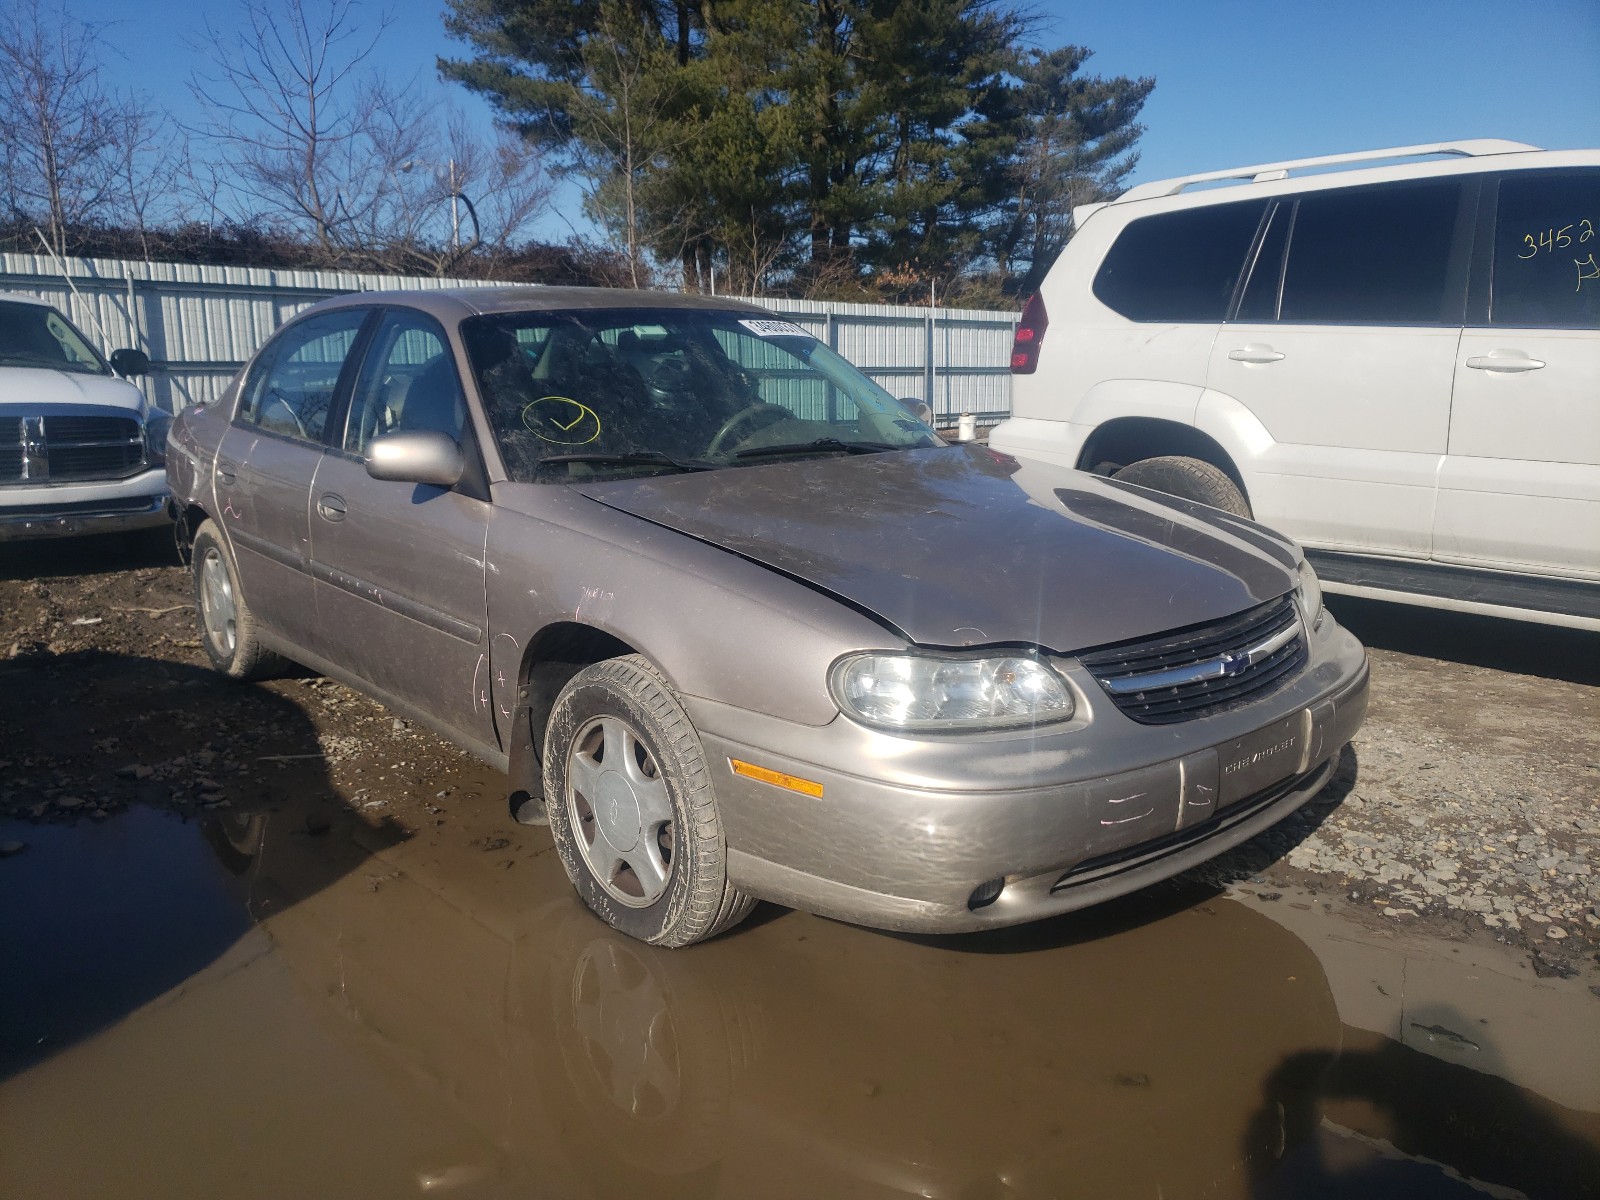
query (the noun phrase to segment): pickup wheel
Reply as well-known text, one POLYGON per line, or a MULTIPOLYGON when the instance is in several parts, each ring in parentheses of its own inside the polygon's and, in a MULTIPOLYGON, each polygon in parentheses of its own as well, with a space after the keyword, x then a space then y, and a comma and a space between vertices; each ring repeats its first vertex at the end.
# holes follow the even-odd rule
POLYGON ((1250 518, 1252 514, 1250 507, 1239 488, 1226 473, 1210 463, 1186 456, 1160 456, 1137 461, 1115 472, 1112 477, 1120 481, 1145 487, 1184 499, 1204 504, 1241 517, 1250 518))
POLYGON ((725 839, 700 741, 686 713, 664 678, 641 656, 633 655, 593 664, 574 676, 560 693, 550 714, 544 747, 544 791, 552 835, 570 880, 588 907, 617 930, 652 944, 678 948, 713 936, 744 919, 756 902, 727 883, 725 839))
POLYGON ((264 678, 283 672, 289 661, 264 647, 257 638, 255 619, 240 589, 236 568, 216 524, 208 519, 201 523, 194 537, 191 563, 195 588, 197 622, 201 642, 215 670, 233 678, 247 680, 264 678))

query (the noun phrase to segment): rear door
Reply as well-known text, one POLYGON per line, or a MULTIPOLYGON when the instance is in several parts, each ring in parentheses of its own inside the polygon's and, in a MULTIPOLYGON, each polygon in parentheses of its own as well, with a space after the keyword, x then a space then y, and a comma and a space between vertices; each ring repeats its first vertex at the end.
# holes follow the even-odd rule
POLYGON ((1600 578, 1600 166, 1511 172, 1491 181, 1475 269, 1472 321, 1463 336, 1457 363, 1448 455, 1441 470, 1433 553, 1442 561, 1533 573, 1600 578))
POLYGON ((317 473, 311 501, 311 549, 318 610, 336 649, 329 655, 381 693, 410 705, 479 743, 495 744, 488 703, 485 580, 485 549, 490 509, 485 486, 472 480, 452 488, 377 480, 365 473, 365 450, 370 439, 392 431, 441 431, 461 442, 468 461, 476 461, 457 365, 443 328, 428 314, 394 307, 377 322, 354 385, 344 431, 317 473))
POLYGON ((279 332, 257 360, 243 386, 232 423, 222 439, 215 466, 216 513, 230 540, 239 574, 240 587, 257 620, 298 647, 323 652, 309 567, 309 507, 312 484, 323 456, 326 425, 347 370, 352 370, 351 353, 370 308, 340 308, 299 320, 279 332))
POLYGON ((1277 202, 1233 320, 1223 326, 1212 352, 1207 386, 1245 406, 1271 436, 1249 479, 1255 516, 1312 546, 1420 558, 1429 556, 1438 466, 1447 446, 1452 378, 1465 300, 1474 188, 1454 178, 1312 192, 1277 202))

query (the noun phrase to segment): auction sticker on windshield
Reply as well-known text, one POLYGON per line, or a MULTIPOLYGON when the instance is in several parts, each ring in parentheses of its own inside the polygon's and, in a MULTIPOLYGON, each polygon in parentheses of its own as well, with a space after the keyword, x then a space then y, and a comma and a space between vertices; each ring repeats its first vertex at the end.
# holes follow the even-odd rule
POLYGON ((781 320, 757 319, 739 320, 739 324, 758 336, 765 337, 792 336, 800 336, 811 337, 810 333, 802 327, 792 322, 781 320))

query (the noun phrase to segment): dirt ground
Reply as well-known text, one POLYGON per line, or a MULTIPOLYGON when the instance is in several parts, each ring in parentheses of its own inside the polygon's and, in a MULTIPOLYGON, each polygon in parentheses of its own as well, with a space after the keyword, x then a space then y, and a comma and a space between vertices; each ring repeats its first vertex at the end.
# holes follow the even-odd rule
MULTIPOLYGON (((1288 885, 1344 897, 1381 922, 1420 926, 1450 936, 1490 936, 1526 949, 1536 972, 1600 983, 1600 685, 1600 636, 1332 598, 1330 605, 1370 646, 1374 667, 1371 712, 1328 791, 1294 819, 1199 871, 1206 881, 1248 887, 1265 897, 1288 885)), ((285 794, 322 794, 331 815, 345 809, 409 829, 446 826, 457 805, 503 803, 503 780, 459 751, 356 692, 309 674, 244 687, 203 672, 187 570, 149 546, 99 539, 0 546, 0 816, 45 823, 96 821, 140 803, 191 814, 263 804, 285 794)), ((0 854, 26 853, 26 840, 13 838, 0 854)))

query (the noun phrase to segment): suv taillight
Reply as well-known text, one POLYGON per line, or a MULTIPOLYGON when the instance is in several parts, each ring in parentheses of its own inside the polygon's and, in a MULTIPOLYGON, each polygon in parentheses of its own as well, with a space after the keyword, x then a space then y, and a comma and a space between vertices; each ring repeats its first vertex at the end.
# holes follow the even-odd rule
POLYGON ((1037 292, 1026 300, 1016 333, 1009 367, 1013 374, 1030 374, 1035 372, 1044 334, 1048 325, 1047 313, 1041 296, 1037 292))

